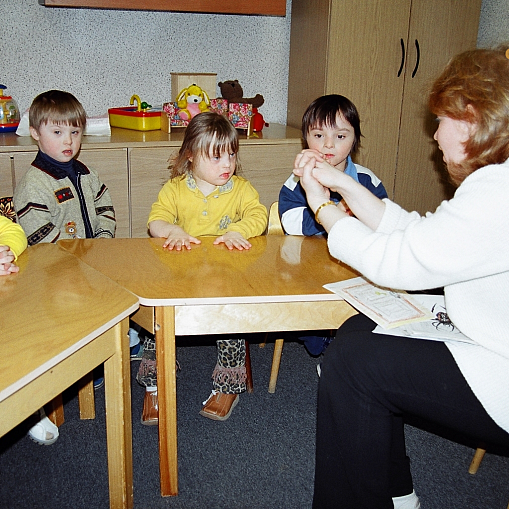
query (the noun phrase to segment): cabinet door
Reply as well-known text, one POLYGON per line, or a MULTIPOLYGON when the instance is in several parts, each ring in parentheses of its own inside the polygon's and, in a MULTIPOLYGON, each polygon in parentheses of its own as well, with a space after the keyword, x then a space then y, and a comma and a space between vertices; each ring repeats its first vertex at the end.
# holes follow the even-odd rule
POLYGON ((13 183, 12 164, 11 155, 4 153, 0 153, 0 197, 8 196, 12 196, 13 192, 13 183))
POLYGON ((102 182, 108 187, 112 200, 115 211, 116 219, 117 223, 116 228, 116 237, 125 238, 129 238, 131 234, 129 211, 128 180, 127 149, 105 149, 99 150, 87 149, 80 152, 79 159, 86 165, 97 172, 102 182))
POLYGON ((362 139, 360 149, 355 161, 372 170, 382 181, 390 196, 392 196, 396 161, 402 96, 404 84, 404 66, 405 56, 402 45, 407 37, 411 0, 363 0, 355 2, 355 7, 352 13, 352 3, 341 1, 332 1, 327 73, 326 93, 337 93, 346 96, 357 106, 361 120, 362 139))
POLYGON ((408 45, 408 53, 401 119, 399 146, 394 198, 396 202, 406 209, 416 210, 423 214, 428 211, 434 211, 441 201, 452 196, 453 190, 448 182, 441 154, 432 136, 437 126, 434 118, 427 108, 427 100, 430 83, 439 75, 450 58, 461 51, 475 48, 480 14, 481 0, 440 0, 431 2, 427 0, 413 0, 408 45), (419 62, 416 66, 418 56, 417 43, 419 48, 419 62))
POLYGON ((302 148, 301 143, 299 139, 295 139, 294 142, 277 145, 241 145, 239 156, 241 162, 242 170, 239 174, 251 182, 260 195, 260 202, 269 209, 270 205, 274 202, 278 200, 280 188, 292 173, 294 160, 297 154, 302 148))
POLYGON ((132 237, 148 237, 147 221, 152 205, 156 200, 160 190, 169 177, 168 160, 178 148, 166 147, 161 148, 136 148, 130 149, 129 155, 130 167, 130 185, 132 237))
POLYGON ((357 0, 354 4, 340 0, 293 0, 292 5, 292 21, 290 58, 288 124, 300 128, 300 118, 311 101, 323 94, 338 94, 346 96, 357 106, 361 120, 362 139, 359 153, 354 157, 355 161, 371 169, 381 178, 390 196, 393 189, 404 78, 404 52, 402 47, 407 39, 411 0, 357 0))
MULTIPOLYGON (((279 191, 285 181, 292 172, 295 156, 301 149, 300 139, 296 138, 282 143, 248 143, 240 145, 239 156, 242 169, 239 174, 250 181, 260 195, 260 202, 269 208, 271 203, 278 200, 279 191)), ((130 182, 132 221, 132 237, 144 237, 148 236, 146 224, 152 204, 156 201, 158 193, 169 177, 168 160, 172 153, 171 147, 165 148, 135 148, 130 150, 130 182)), ((176 146, 172 151, 179 150, 176 146)))
POLYGON ((32 152, 18 152, 11 154, 13 159, 14 173, 14 188, 18 182, 19 182, 31 165, 35 158, 37 153, 36 150, 32 152))

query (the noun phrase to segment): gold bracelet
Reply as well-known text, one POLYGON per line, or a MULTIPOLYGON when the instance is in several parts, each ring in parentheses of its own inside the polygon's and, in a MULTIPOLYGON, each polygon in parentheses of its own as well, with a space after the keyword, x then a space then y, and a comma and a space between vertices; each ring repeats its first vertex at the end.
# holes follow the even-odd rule
POLYGON ((328 201, 320 205, 317 209, 315 213, 315 220, 319 225, 323 224, 319 221, 318 217, 319 213, 322 209, 323 208, 327 206, 332 205, 336 206, 336 204, 332 201, 328 201))

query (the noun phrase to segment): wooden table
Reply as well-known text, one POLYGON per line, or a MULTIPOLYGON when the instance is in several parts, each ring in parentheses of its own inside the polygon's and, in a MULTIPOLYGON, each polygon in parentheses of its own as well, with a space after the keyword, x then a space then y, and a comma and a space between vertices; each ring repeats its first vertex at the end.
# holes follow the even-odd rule
POLYGON ((138 299, 109 279, 54 244, 40 244, 28 248, 18 259, 19 273, 0 277, 0 322, 2 353, 0 360, 0 437, 6 433, 104 361, 107 438, 110 502, 110 508, 133 508, 132 435, 129 352, 127 337, 128 316, 138 308, 138 299))
POLYGON ((162 248, 163 239, 86 239, 74 241, 59 241, 61 246, 139 297, 141 307, 137 314, 140 324, 149 330, 155 329, 158 371, 159 439, 161 494, 165 496, 178 494, 175 353, 175 335, 242 333, 336 328, 355 312, 344 300, 322 288, 324 284, 354 277, 358 275, 329 256, 325 240, 320 237, 263 236, 251 239, 252 247, 249 251, 230 251, 223 245, 213 246, 213 238, 202 238, 202 243, 185 252, 169 251, 162 248))

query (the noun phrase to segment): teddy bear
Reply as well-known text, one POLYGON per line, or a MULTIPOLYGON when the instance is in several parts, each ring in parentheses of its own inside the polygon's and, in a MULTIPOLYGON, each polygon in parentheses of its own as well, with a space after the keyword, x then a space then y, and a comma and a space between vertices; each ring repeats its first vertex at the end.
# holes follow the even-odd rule
POLYGON ((227 81, 218 83, 221 92, 221 96, 229 102, 234 103, 246 103, 251 104, 254 108, 258 108, 263 105, 264 99, 261 94, 257 94, 251 98, 247 98, 243 97, 243 89, 238 80, 229 80, 227 81))
POLYGON ((183 120, 189 120, 198 114, 209 110, 210 100, 207 93, 195 84, 192 85, 182 90, 177 97, 177 104, 181 111, 179 111, 179 117, 183 120))

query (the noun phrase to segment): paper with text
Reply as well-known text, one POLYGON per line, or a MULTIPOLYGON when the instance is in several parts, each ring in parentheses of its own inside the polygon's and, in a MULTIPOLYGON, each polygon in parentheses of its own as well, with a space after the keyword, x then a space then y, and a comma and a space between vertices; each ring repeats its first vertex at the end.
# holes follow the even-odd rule
POLYGON ((411 296, 403 291, 386 288, 375 285, 361 277, 348 280, 324 285, 326 289, 341 296, 350 304, 386 330, 412 322, 428 320, 432 317, 430 310, 423 306, 411 296))

